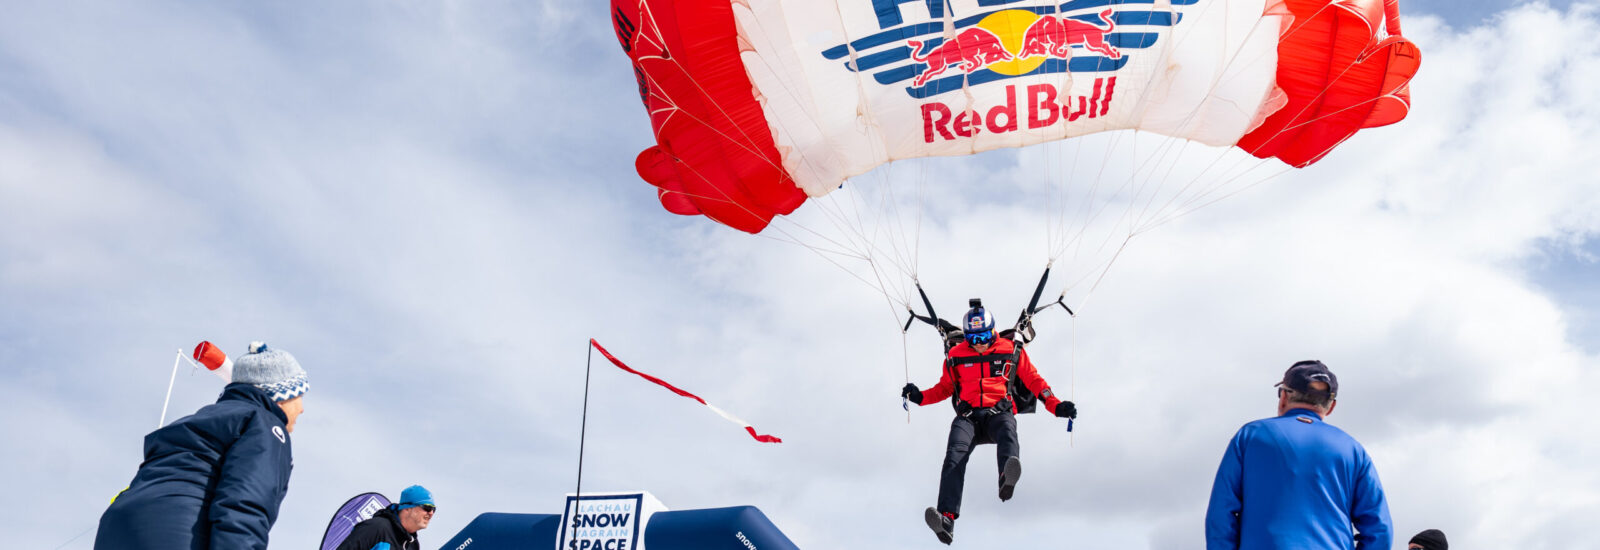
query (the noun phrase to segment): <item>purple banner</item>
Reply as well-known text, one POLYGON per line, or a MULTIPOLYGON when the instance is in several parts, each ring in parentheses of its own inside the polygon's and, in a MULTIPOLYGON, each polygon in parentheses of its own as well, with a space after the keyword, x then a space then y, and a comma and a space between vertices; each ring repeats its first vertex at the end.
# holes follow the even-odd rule
POLYGON ((335 550, 351 532, 356 524, 371 518, 376 512, 391 504, 390 501, 380 493, 370 492, 358 495, 350 499, 338 509, 330 521, 320 546, 320 550, 335 550))

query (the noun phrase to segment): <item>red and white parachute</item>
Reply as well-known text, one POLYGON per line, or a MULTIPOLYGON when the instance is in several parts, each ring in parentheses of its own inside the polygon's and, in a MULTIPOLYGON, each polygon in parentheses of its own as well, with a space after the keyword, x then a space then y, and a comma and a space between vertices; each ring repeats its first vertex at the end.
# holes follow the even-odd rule
POLYGON ((895 160, 1019 147, 1114 130, 1137 130, 1218 147, 1231 146, 1299 168, 1317 161, 1359 130, 1398 122, 1409 112, 1408 82, 1420 64, 1418 48, 1401 36, 1395 0, 612 0, 614 28, 632 64, 658 143, 637 156, 638 174, 657 188, 665 209, 681 214, 699 214, 747 232, 760 232, 778 215, 789 214, 807 199, 827 195, 849 178, 895 160))

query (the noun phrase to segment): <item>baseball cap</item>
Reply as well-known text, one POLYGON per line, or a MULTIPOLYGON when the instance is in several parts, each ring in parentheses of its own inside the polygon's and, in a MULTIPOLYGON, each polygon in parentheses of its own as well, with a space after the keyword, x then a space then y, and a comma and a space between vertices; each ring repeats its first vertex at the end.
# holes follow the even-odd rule
POLYGON ((1286 371, 1283 378, 1276 386, 1285 387, 1307 395, 1322 393, 1312 389, 1311 382, 1316 381, 1321 381, 1329 384, 1327 393, 1330 398, 1337 397, 1338 383, 1336 376, 1321 362, 1316 360, 1307 360, 1295 363, 1286 371))

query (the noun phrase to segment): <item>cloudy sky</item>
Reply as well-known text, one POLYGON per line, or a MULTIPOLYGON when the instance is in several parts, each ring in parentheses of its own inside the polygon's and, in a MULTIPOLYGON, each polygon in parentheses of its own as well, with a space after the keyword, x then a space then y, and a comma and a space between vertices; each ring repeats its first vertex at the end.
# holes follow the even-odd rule
MULTIPOLYGON (((255 339, 295 353, 314 382, 294 437, 296 470, 272 538, 275 547, 309 548, 345 497, 420 483, 433 489, 442 508, 423 539, 435 548, 481 512, 555 513, 576 484, 587 338, 786 440, 765 446, 696 405, 597 362, 591 376, 583 473, 585 490, 649 490, 674 510, 755 504, 803 548, 923 548, 936 545, 920 516, 934 501, 949 412, 943 404, 903 413, 896 393, 907 377, 925 387, 937 379, 937 343, 924 328, 902 336, 892 300, 806 248, 664 213, 633 170, 633 157, 653 140, 602 2, 514 1, 188 2, 5 2, 0 25, 0 352, 1 470, 8 472, 7 547, 90 548, 97 517, 138 467, 142 437, 157 425, 175 352, 209 339, 235 355, 255 339)), ((1341 404, 1330 420, 1366 444, 1383 478, 1400 541, 1422 528, 1443 528, 1458 548, 1589 548, 1600 499, 1600 438, 1586 402, 1600 380, 1600 185, 1593 166, 1600 138, 1600 4, 1404 1, 1406 33, 1425 52, 1410 118, 1396 126, 1363 132, 1315 167, 1282 175, 1133 239, 1103 282, 1069 289, 1080 316, 1046 315, 1032 355, 1046 377, 1082 409, 1075 434, 1047 415, 1020 419, 1025 475, 1014 501, 999 504, 987 487, 992 446, 977 451, 957 543, 1200 549, 1205 500, 1226 441, 1241 424, 1273 413, 1272 383, 1292 361, 1318 357, 1341 376, 1341 404)), ((994 196, 1052 158, 1041 148, 907 165, 956 175, 962 186, 927 193, 915 269, 948 317, 977 295, 1003 311, 1020 308, 1047 256, 1039 210, 994 196)), ((183 366, 175 382, 168 421, 214 400, 221 382, 183 366)), ((826 226, 821 205, 803 207, 790 227, 826 226)))

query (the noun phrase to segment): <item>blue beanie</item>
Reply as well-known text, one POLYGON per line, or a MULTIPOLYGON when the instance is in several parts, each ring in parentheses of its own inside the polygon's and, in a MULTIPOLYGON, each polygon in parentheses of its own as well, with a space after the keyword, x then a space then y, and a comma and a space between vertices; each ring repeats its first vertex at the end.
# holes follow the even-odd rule
POLYGON ((396 505, 396 510, 402 510, 420 505, 435 505, 434 500, 430 491, 419 485, 413 485, 403 490, 400 500, 396 505))

